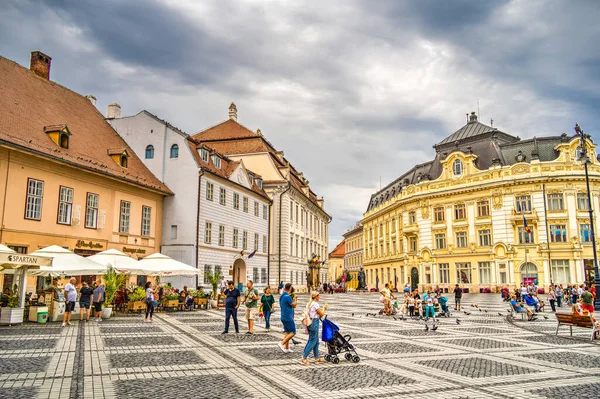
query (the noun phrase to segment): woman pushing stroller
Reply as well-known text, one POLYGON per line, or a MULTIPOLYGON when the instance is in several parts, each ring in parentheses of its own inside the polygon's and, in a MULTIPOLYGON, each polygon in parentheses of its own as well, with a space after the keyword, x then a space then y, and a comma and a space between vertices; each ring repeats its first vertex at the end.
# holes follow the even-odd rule
POLYGON ((309 365, 308 357, 311 351, 313 352, 314 362, 317 363, 321 363, 325 361, 324 359, 319 357, 319 336, 320 318, 324 316, 328 305, 326 304, 321 308, 319 304, 320 294, 318 291, 312 291, 311 296, 311 300, 309 302, 305 312, 305 320, 307 316, 310 323, 307 327, 309 334, 309 338, 304 350, 303 356, 300 362, 305 365, 309 365))

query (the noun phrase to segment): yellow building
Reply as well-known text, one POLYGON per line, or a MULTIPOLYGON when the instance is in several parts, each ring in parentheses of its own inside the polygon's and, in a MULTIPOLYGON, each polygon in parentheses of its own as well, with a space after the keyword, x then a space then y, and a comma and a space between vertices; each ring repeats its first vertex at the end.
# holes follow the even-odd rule
POLYGON ((345 246, 345 257, 344 262, 345 268, 351 277, 351 280, 347 282, 347 289, 354 289, 358 288, 358 275, 360 270, 363 266, 363 226, 358 222, 353 228, 344 234, 345 246))
POLYGON ((329 282, 336 282, 337 278, 342 276, 345 268, 344 266, 345 246, 345 240, 342 240, 331 253, 329 253, 328 263, 329 269, 329 282))
MULTIPOLYGON (((459 284, 472 292, 487 290, 494 292, 502 286, 513 286, 537 280, 540 287, 546 287, 551 283, 579 283, 593 280, 593 257, 584 169, 579 159, 581 139, 565 135, 523 140, 477 121, 473 112, 467 124, 435 146, 435 160, 418 165, 372 196, 362 222, 364 229, 364 264, 369 287, 374 287, 377 281, 399 280, 397 286, 408 283, 423 290, 438 285, 445 290, 459 284)), ((595 145, 588 140, 589 168, 593 210, 599 208, 600 166, 595 154, 595 145)), ((600 221, 595 214, 595 226, 600 221)))
MULTIPOLYGON (((160 251, 163 197, 172 193, 148 169, 105 120, 92 102, 94 98, 82 96, 49 80, 51 58, 39 52, 32 52, 31 71, 0 56, 0 242, 21 253, 28 253, 50 245, 59 245, 85 256, 111 248, 115 248, 138 258, 160 251)), ((8 288, 12 282, 12 275, 0 275, 0 284, 8 288)), ((30 277, 27 291, 35 289, 36 281, 30 277)))

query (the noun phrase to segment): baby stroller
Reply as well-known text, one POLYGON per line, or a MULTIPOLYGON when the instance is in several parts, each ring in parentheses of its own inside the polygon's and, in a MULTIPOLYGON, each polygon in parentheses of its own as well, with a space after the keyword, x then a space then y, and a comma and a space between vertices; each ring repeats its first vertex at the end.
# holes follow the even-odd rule
POLYGON ((355 347, 350 343, 351 337, 348 335, 343 336, 339 331, 339 327, 326 318, 322 320, 323 325, 322 330, 322 341, 327 343, 328 352, 324 357, 326 361, 336 364, 340 363, 338 355, 343 352, 345 352, 344 356, 346 360, 356 363, 360 362, 360 358, 356 352, 355 347))
POLYGON ((442 310, 442 311, 439 315, 440 317, 444 316, 446 317, 450 317, 450 313, 449 309, 447 305, 448 298, 444 297, 445 296, 441 296, 438 298, 438 302, 442 310))

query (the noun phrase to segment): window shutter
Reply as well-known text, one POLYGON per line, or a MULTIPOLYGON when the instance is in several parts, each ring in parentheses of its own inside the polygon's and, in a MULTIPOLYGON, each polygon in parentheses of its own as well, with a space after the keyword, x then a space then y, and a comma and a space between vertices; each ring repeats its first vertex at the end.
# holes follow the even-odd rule
POLYGON ((76 226, 80 225, 81 211, 81 205, 75 204, 74 204, 72 208, 72 225, 76 226))
POLYGON ((105 229, 106 225, 106 210, 99 210, 98 221, 98 229, 105 229))

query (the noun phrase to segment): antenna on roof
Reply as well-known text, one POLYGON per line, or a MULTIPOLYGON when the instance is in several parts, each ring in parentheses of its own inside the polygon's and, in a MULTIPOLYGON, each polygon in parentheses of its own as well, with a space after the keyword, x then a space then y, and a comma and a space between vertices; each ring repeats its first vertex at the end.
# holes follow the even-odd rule
POLYGON ((482 118, 481 117, 479 106, 479 100, 477 100, 477 104, 478 110, 477 112, 478 118, 482 118))

